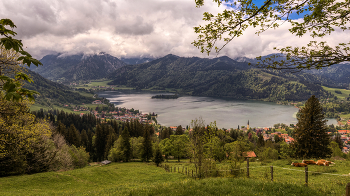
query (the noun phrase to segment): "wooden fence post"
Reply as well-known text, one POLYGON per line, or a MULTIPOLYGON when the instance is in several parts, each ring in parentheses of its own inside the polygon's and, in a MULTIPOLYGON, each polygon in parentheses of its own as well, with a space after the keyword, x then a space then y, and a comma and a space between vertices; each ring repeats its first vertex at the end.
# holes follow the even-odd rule
POLYGON ((249 158, 247 158, 247 176, 249 179, 249 158))
POLYGON ((184 167, 182 167, 182 173, 184 173, 184 167))
POLYGON ((346 196, 350 196, 350 184, 349 182, 346 186, 346 196))
POLYGON ((273 181, 273 166, 270 166, 271 170, 271 181, 273 181))
POLYGON ((308 167, 305 167, 305 186, 308 186, 308 167))

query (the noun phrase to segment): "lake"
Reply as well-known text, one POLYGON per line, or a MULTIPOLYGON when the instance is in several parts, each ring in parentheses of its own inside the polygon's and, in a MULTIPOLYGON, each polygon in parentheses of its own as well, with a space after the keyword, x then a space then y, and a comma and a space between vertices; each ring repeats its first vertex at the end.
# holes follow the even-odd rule
MULTIPOLYGON (((184 127, 191 124, 191 120, 202 117, 206 124, 216 121, 218 127, 227 129, 232 128, 237 128, 238 126, 246 126, 249 119, 250 127, 271 127, 275 124, 280 123, 284 123, 288 125, 297 123, 296 114, 298 110, 295 106, 280 105, 270 102, 243 100, 236 100, 207 97, 187 96, 182 96, 177 99, 150 99, 154 95, 161 94, 163 93, 133 91, 106 91, 98 93, 99 97, 105 97, 118 107, 124 107, 129 109, 133 108, 138 109, 143 113, 153 112, 158 114, 157 122, 164 126, 176 126, 181 125, 184 127)), ((329 119, 328 124, 336 124, 336 119, 329 119)))

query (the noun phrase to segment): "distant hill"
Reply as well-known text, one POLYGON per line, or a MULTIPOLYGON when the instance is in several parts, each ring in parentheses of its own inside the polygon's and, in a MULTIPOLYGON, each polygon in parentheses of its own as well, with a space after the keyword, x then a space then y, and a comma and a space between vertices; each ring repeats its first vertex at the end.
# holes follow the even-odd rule
POLYGON ((346 63, 344 64, 332 65, 332 66, 325 68, 324 68, 317 70, 312 70, 306 71, 309 73, 320 76, 324 78, 327 78, 331 80, 335 81, 335 85, 329 85, 327 86, 336 87, 344 87, 349 88, 350 80, 350 63, 346 63))
POLYGON ((254 69, 245 62, 238 62, 227 57, 226 56, 212 59, 194 57, 190 58, 179 57, 174 55, 168 55, 150 62, 137 65, 129 65, 121 68, 109 75, 109 79, 112 79, 111 85, 124 85, 140 89, 152 89, 156 90, 175 89, 180 93, 201 96, 228 97, 238 99, 260 99, 268 101, 300 101, 308 99, 313 94, 319 97, 332 96, 327 92, 318 84, 312 83, 315 81, 323 81, 322 78, 313 77, 313 81, 309 80, 308 77, 302 74, 300 76, 276 71, 270 71, 262 69, 254 69))
POLYGON ((88 55, 84 55, 82 54, 66 56, 60 54, 44 56, 40 61, 42 62, 43 66, 36 67, 32 66, 30 69, 48 79, 55 81, 63 81, 86 80, 92 80, 104 78, 107 74, 111 73, 121 67, 125 66, 127 64, 117 58, 105 53, 98 53, 100 54, 88 55))
POLYGON ((49 80, 30 70, 27 70, 27 72, 31 77, 34 82, 35 83, 26 83, 25 82, 24 87, 28 89, 37 91, 41 94, 36 99, 36 103, 44 105, 47 105, 47 102, 54 103, 68 104, 69 103, 75 104, 90 103, 96 99, 87 97, 81 95, 77 92, 72 91, 69 87, 49 80))
MULTIPOLYGON (((340 64, 334 65, 320 69, 305 70, 301 71, 302 72, 298 74, 294 74, 295 76, 300 75, 304 72, 307 77, 311 76, 312 77, 311 82, 321 83, 326 86, 333 87, 344 88, 350 88, 349 86, 350 82, 350 63, 343 63, 345 64, 340 64), (316 82, 315 78, 318 78, 316 82)), ((238 57, 233 59, 237 61, 242 62, 251 63, 253 67, 259 61, 254 58, 238 57)), ((279 57, 275 60, 285 60, 287 59, 283 57, 279 57)), ((274 54, 269 54, 271 55, 262 56, 262 59, 266 58, 274 54)))
POLYGON ((138 58, 122 58, 124 57, 120 58, 120 60, 129 65, 132 65, 145 63, 155 60, 155 58, 144 58, 140 57, 138 58))

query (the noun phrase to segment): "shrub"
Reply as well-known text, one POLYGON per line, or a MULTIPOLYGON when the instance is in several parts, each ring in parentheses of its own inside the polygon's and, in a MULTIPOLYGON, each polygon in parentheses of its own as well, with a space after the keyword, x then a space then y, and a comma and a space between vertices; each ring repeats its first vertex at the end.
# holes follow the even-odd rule
POLYGON ((264 150, 259 157, 261 161, 266 161, 270 159, 276 160, 277 158, 278 160, 278 151, 269 147, 265 148, 264 150))
POLYGON ((87 165, 90 158, 89 153, 86 152, 84 147, 81 147, 77 148, 73 145, 72 145, 69 150, 69 152, 72 158, 73 167, 76 168, 81 168, 87 165))

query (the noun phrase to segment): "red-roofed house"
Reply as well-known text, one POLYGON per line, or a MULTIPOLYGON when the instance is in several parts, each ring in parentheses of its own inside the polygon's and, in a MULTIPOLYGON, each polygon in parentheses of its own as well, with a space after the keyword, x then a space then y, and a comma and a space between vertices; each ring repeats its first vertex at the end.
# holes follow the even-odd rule
POLYGON ((338 133, 342 135, 350 133, 350 130, 338 130, 338 133))
POLYGON ((287 137, 289 138, 285 138, 285 142, 289 144, 295 140, 291 137, 287 137))
POLYGON ((247 153, 246 151, 246 156, 244 157, 249 158, 257 157, 254 151, 248 151, 247 153))

